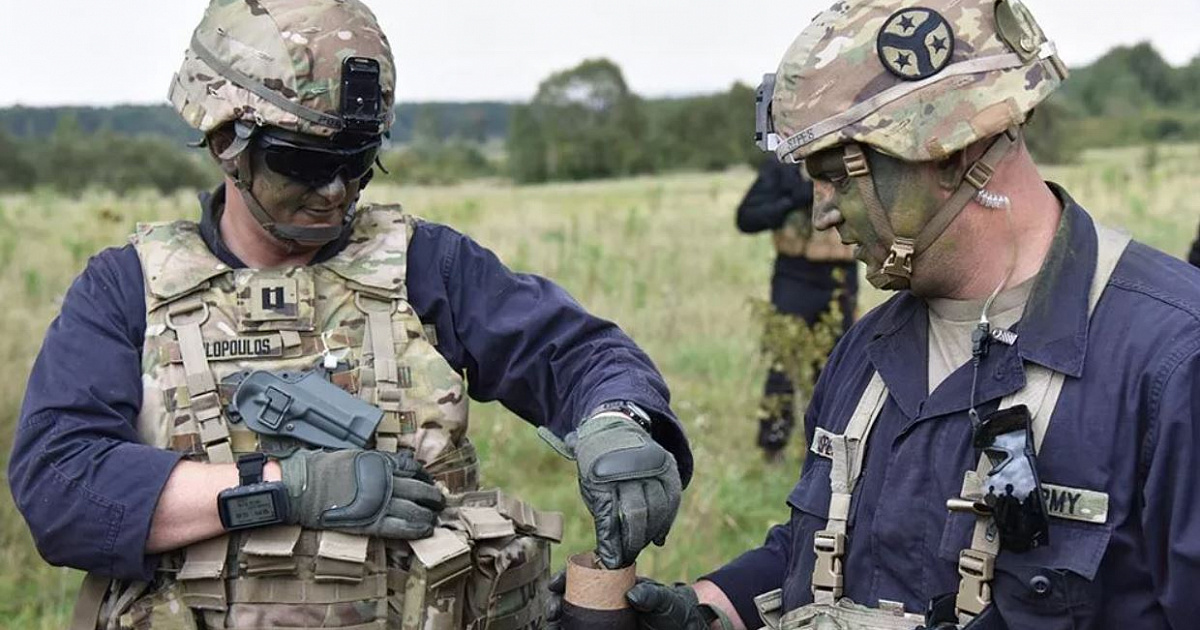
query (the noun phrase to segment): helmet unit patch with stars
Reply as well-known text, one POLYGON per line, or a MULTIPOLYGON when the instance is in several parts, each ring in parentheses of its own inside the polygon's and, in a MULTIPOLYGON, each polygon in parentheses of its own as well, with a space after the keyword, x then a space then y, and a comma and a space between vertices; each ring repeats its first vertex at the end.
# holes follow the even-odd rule
POLYGON ((912 81, 921 80, 935 75, 949 64, 953 56, 955 39, 950 23, 939 13, 931 9, 920 7, 898 10, 884 24, 877 35, 877 53, 882 64, 892 74, 902 79, 912 81))

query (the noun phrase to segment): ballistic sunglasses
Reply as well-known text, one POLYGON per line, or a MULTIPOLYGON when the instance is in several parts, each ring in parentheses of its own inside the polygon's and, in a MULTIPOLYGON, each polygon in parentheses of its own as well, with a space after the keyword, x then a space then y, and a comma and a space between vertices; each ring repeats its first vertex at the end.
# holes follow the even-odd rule
POLYGON ((267 167, 272 171, 313 188, 319 188, 340 175, 348 182, 360 179, 370 171, 376 160, 382 141, 380 136, 353 136, 321 142, 314 141, 308 137, 274 128, 263 128, 255 136, 255 144, 267 167))

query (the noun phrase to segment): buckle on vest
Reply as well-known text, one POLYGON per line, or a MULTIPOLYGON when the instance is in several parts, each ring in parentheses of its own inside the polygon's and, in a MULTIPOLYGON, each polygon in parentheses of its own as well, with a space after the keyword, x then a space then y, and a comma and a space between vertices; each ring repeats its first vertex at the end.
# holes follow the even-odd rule
POLYGON ((882 272, 887 275, 908 278, 912 276, 912 263, 915 251, 915 240, 897 236, 891 246, 889 254, 882 267, 882 272))
POLYGON ((956 600, 956 607, 959 612, 974 616, 978 615, 992 602, 992 596, 990 583, 994 576, 995 555, 989 553, 970 549, 966 549, 960 552, 958 568, 961 577, 961 581, 956 600))
POLYGON ((828 593, 835 601, 842 596, 844 578, 843 574, 842 559, 845 549, 845 535, 829 530, 821 530, 814 535, 814 550, 816 554, 816 560, 812 580, 812 586, 814 593, 821 592, 828 593))

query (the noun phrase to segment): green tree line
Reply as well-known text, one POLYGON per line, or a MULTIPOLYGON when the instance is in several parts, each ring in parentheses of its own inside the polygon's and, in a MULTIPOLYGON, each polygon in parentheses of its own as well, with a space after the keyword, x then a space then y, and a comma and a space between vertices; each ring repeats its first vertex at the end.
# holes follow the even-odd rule
MULTIPOLYGON (((528 103, 493 102, 400 104, 383 165, 391 173, 379 177, 403 183, 449 183, 467 178, 506 177, 522 183, 626 176, 678 170, 715 170, 758 161, 762 156, 753 145, 753 87, 738 83, 721 93, 681 98, 646 99, 630 91, 617 64, 597 58, 546 77, 528 103)), ((0 108, 0 189, 19 189, 45 185, 76 192, 90 185, 124 190, 141 187, 169 190, 211 184, 218 176, 201 151, 186 151, 184 144, 197 138, 168 105, 146 106, 35 108, 0 108)), ((1116 48, 1088 66, 1074 69, 1070 81, 1034 114, 1030 139, 1035 155, 1044 162, 1068 162, 1081 150, 1094 147, 1200 141, 1200 55, 1182 67, 1172 67, 1148 44, 1116 48)))

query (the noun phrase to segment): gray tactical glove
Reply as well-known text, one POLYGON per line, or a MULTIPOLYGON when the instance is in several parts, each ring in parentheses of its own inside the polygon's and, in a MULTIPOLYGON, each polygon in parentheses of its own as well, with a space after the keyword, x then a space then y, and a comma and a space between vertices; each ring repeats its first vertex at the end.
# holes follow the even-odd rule
POLYGON ((315 450, 300 450, 279 461, 290 501, 289 522, 313 529, 329 529, 393 539, 415 539, 430 536, 436 521, 436 515, 445 507, 445 498, 410 452, 392 453, 358 450, 327 451, 315 450))
POLYGON ((654 440, 640 424, 620 413, 606 411, 593 416, 567 437, 565 444, 544 430, 538 432, 562 454, 577 461, 581 494, 595 521, 598 557, 606 568, 615 569, 631 565, 642 549, 652 542, 662 546, 680 505, 682 486, 675 458, 654 440))
MULTIPOLYGON (((679 584, 671 587, 646 578, 638 578, 637 583, 626 593, 625 598, 632 609, 637 613, 639 630, 707 630, 715 620, 719 623, 719 627, 725 630, 733 629, 732 622, 725 614, 716 608, 699 602, 696 593, 690 586, 679 584)), ((547 630, 558 630, 561 626, 563 599, 566 584, 565 571, 561 571, 552 577, 547 587, 549 591, 544 610, 547 630)))

